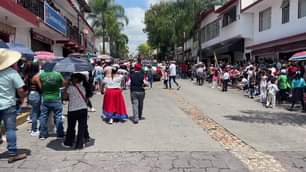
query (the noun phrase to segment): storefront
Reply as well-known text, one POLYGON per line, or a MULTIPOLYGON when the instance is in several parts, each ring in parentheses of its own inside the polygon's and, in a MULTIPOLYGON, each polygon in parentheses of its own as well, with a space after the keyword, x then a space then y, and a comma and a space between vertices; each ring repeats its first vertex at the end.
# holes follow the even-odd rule
POLYGON ((44 36, 33 31, 31 31, 31 49, 34 51, 47 51, 51 52, 52 50, 53 41, 50 39, 44 36))
POLYGON ((10 42, 10 37, 16 35, 16 28, 1 22, 0 23, 0 39, 5 42, 10 42))
POLYGON ((207 63, 213 63, 214 61, 214 55, 216 55, 219 62, 222 62, 230 64, 238 63, 244 61, 244 39, 240 38, 236 38, 234 39, 228 40, 210 47, 206 48, 201 50, 201 60, 207 63))
POLYGON ((274 63, 278 61, 286 61, 294 54, 301 51, 305 51, 306 49, 306 33, 285 38, 257 45, 251 47, 247 47, 247 48, 252 50, 252 56, 255 61, 259 63, 274 63))

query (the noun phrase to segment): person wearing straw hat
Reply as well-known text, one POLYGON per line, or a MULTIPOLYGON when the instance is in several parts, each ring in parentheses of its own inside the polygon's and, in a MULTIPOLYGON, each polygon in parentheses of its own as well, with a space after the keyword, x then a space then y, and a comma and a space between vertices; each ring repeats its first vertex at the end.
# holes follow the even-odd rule
POLYGON ((27 93, 24 91, 23 86, 26 85, 16 70, 11 67, 18 62, 21 58, 21 54, 19 52, 13 51, 6 49, 0 49, 0 106, 0 123, 3 119, 5 125, 6 135, 8 145, 7 146, 8 152, 10 156, 9 163, 22 159, 26 158, 26 154, 17 154, 16 133, 16 115, 17 117, 16 108, 16 89, 20 98, 25 98, 27 93))

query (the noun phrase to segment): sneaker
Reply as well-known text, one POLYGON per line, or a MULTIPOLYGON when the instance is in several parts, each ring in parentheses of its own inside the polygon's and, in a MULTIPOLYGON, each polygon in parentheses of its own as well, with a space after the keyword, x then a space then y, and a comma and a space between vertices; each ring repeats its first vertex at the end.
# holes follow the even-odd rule
POLYGON ((89 108, 88 111, 91 112, 96 112, 96 109, 94 108, 89 108))
POLYGON ((180 86, 176 89, 179 90, 181 89, 181 86, 180 86))
POLYGON ((35 137, 39 136, 40 132, 39 134, 39 131, 34 132, 36 131, 31 131, 30 135, 34 137, 35 137))
POLYGON ((39 138, 41 140, 46 140, 48 138, 40 135, 39 138))
POLYGON ((24 159, 28 156, 25 154, 16 154, 18 155, 13 155, 8 159, 8 163, 12 163, 17 161, 20 160, 24 159))
POLYGON ((111 124, 113 124, 113 119, 109 119, 108 123, 111 124))

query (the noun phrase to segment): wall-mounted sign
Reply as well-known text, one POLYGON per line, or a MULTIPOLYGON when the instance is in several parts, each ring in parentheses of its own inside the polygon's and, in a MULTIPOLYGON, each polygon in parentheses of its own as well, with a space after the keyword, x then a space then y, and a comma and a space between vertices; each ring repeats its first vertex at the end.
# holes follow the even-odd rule
POLYGON ((46 2, 44 2, 44 22, 52 28, 61 33, 65 35, 66 37, 67 29, 67 24, 66 19, 62 16, 56 11, 46 2))

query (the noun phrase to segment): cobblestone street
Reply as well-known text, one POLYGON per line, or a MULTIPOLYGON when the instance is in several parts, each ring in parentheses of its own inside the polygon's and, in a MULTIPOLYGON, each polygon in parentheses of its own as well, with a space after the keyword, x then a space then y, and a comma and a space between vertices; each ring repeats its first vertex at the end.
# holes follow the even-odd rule
MULTIPOLYGON (((146 119, 135 126, 131 121, 110 125, 103 122, 100 117, 101 96, 97 95, 92 99, 98 112, 90 114, 89 123, 89 129, 92 140, 84 150, 78 151, 67 149, 61 146, 62 140, 58 140, 52 136, 43 141, 29 135, 28 130, 31 124, 25 124, 19 127, 17 132, 18 138, 18 144, 20 151, 28 154, 28 158, 8 165, 5 153, 0 155, 0 171, 55 171, 126 171, 130 172, 138 171, 142 172, 167 171, 188 171, 220 172, 277 171, 300 172, 305 171, 306 167, 305 138, 306 129, 303 123, 299 125, 294 124, 295 118, 304 119, 303 115, 296 113, 290 113, 281 108, 275 109, 266 109, 253 100, 243 97, 242 93, 231 89, 229 93, 223 93, 205 86, 201 87, 193 85, 190 81, 180 80, 183 90, 162 90, 157 83, 153 89, 147 91, 144 114, 146 119), (281 113, 293 116, 281 124, 255 122, 237 121, 238 117, 262 117, 260 113, 244 113, 244 111, 263 112, 263 114, 281 113), (228 114, 237 114, 235 118, 228 118, 228 114)), ((126 100, 131 115, 131 108, 129 95, 126 91, 126 100)), ((1 144, 0 152, 6 152, 5 144, 1 144)))

